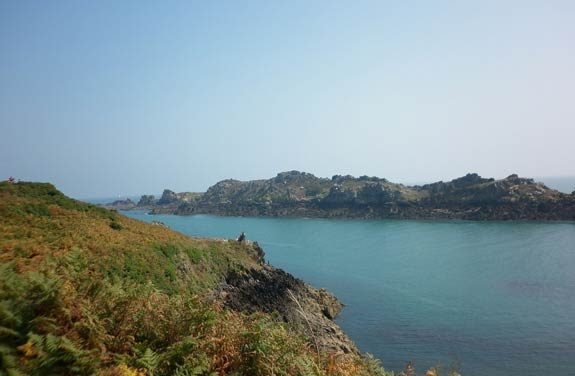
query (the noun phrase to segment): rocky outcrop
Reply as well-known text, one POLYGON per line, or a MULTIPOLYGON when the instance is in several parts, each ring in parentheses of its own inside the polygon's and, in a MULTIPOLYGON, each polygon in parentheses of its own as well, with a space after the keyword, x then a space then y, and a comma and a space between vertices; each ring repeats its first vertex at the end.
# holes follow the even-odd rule
POLYGON ((158 205, 163 205, 172 204, 178 202, 178 197, 176 193, 168 189, 165 189, 162 194, 161 198, 157 201, 158 205))
POLYGON ((410 219, 520 220, 575 220, 575 195, 561 193, 531 179, 522 178, 514 174, 499 180, 483 178, 477 174, 469 174, 448 182, 440 182, 419 186, 406 186, 375 177, 358 177, 335 175, 331 179, 319 178, 305 172, 289 171, 267 180, 241 181, 230 179, 219 182, 202 194, 194 193, 176 193, 166 189, 159 201, 151 207, 151 213, 170 213, 183 215, 198 214, 207 214, 241 216, 277 216, 380 219, 385 218, 410 219))
POLYGON ((442 181, 430 184, 425 185, 419 188, 422 190, 427 191, 433 194, 444 194, 448 192, 452 192, 464 188, 469 187, 480 184, 493 182, 494 178, 488 179, 481 178, 477 173, 471 173, 459 178, 453 180, 449 182, 444 182, 442 181))
POLYGON ((160 199, 154 202, 154 196, 143 195, 140 200, 142 204, 141 207, 146 207, 152 209, 149 211, 153 214, 161 214, 165 213, 168 214, 176 212, 179 206, 187 204, 189 205, 196 202, 203 195, 202 193, 186 192, 177 193, 169 189, 165 189, 160 199))
POLYGON ((105 204, 104 206, 110 209, 121 210, 129 210, 133 209, 137 206, 136 205, 131 199, 128 198, 124 200, 117 200, 111 203, 105 204))
POLYGON ((137 205, 139 207, 147 207, 152 206, 157 203, 154 195, 142 195, 137 205))
POLYGON ((262 312, 271 313, 277 315, 278 319, 295 326, 307 336, 311 344, 324 351, 333 351, 341 353, 359 353, 354 344, 333 320, 339 314, 343 307, 334 295, 323 289, 316 289, 280 269, 274 268, 268 265, 262 265, 262 268, 230 273, 225 280, 220 283, 214 295, 225 307, 247 313, 262 312))

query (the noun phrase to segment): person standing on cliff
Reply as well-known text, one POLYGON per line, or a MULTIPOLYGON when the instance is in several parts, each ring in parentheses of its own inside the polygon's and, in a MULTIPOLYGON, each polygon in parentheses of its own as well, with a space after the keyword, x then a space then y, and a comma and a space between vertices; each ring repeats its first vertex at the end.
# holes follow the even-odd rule
POLYGON ((237 237, 237 241, 240 243, 243 243, 245 241, 246 237, 245 233, 242 230, 242 232, 238 238, 237 237))

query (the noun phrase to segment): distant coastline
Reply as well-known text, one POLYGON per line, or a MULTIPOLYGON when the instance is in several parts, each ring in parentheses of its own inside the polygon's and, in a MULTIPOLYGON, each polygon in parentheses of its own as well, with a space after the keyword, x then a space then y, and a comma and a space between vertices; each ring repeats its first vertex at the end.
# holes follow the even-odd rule
MULTIPOLYGON (((483 178, 477 174, 469 174, 451 181, 411 186, 394 183, 382 178, 365 176, 357 177, 336 175, 331 178, 319 178, 306 172, 288 171, 266 180, 242 181, 229 179, 218 182, 205 192, 188 192, 176 193, 166 188, 159 199, 152 195, 142 195, 139 200, 128 198, 110 202, 103 206, 121 210, 144 209, 153 214, 174 214, 178 215, 211 214, 227 216, 263 216, 376 219, 394 218, 399 219, 455 219, 480 220, 575 220, 575 194, 561 192, 533 179, 523 178, 513 174, 503 179, 483 178)), ((566 188, 571 182, 556 177, 552 184, 566 188)))

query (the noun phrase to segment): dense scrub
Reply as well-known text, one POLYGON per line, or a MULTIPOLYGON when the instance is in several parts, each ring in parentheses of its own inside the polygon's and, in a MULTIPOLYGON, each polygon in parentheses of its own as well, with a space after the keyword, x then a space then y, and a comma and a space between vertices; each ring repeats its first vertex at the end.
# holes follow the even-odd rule
POLYGON ((0 190, 0 375, 227 375, 388 375, 375 360, 354 355, 317 351, 300 331, 266 313, 245 314, 223 308, 205 298, 227 274, 260 267, 258 250, 254 247, 221 240, 193 239, 160 226, 146 224, 126 218, 113 212, 67 198, 49 184, 2 182, 0 190))

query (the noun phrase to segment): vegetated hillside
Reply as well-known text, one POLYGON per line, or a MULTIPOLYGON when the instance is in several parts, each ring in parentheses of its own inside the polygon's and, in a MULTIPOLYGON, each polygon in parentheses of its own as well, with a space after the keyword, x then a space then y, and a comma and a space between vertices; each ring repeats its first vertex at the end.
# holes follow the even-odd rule
POLYGON ((139 205, 156 213, 193 214, 205 213, 222 215, 269 216, 290 216, 364 218, 449 219, 490 220, 575 220, 575 194, 566 194, 550 189, 543 184, 513 174, 502 180, 484 179, 475 173, 450 181, 411 187, 393 183, 381 178, 363 176, 358 178, 337 175, 330 179, 318 178, 313 175, 296 171, 281 173, 272 179, 250 181, 224 180, 209 188, 206 193, 193 195, 177 194, 167 190, 159 201, 146 200, 146 205, 139 205))
POLYGON ((342 305, 328 291, 315 289, 286 273, 264 264, 262 251, 256 243, 190 238, 160 225, 147 224, 124 217, 115 212, 69 199, 49 184, 0 182, 0 375, 287 375, 386 375, 375 360, 360 355, 355 347, 331 319, 340 311, 342 305))

